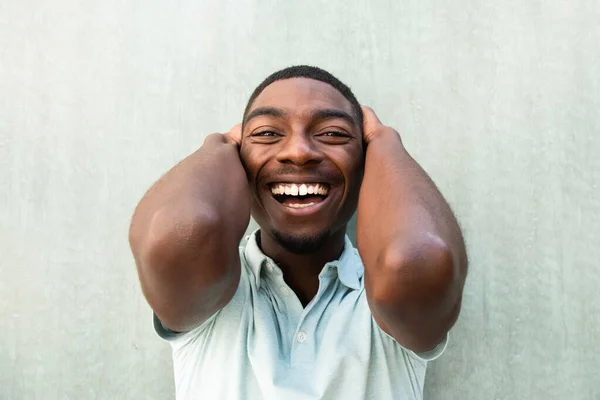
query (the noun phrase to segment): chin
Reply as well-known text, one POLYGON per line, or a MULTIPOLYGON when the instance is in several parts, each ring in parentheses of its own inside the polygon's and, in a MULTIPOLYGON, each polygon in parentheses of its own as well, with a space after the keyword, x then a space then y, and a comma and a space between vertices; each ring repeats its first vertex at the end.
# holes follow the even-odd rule
POLYGON ((327 242, 331 235, 331 231, 327 230, 320 232, 307 233, 287 232, 283 232, 275 230, 271 230, 271 234, 282 247, 293 254, 309 254, 317 251, 323 247, 327 242))

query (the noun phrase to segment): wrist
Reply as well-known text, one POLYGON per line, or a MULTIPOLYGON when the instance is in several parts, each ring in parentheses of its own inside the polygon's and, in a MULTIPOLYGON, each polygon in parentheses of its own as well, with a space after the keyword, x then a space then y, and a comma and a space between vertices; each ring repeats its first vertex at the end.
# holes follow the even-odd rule
POLYGON ((213 133, 208 135, 207 135, 204 140, 204 144, 211 145, 226 144, 228 143, 228 139, 226 138, 225 134, 217 133, 213 133))

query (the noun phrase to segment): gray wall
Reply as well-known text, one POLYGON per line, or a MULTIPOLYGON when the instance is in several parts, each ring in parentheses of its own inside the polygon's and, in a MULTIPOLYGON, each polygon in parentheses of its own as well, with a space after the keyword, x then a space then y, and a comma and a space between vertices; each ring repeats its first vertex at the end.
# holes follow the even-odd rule
POLYGON ((600 1, 453 1, 299 1, 46 1, 3 0, 0 5, 0 399, 164 399, 173 397, 170 349, 153 334, 150 310, 142 297, 127 243, 127 228, 132 211, 145 189, 173 164, 200 146, 206 134, 227 129, 239 120, 247 96, 261 79, 275 69, 297 63, 312 63, 328 69, 350 84, 361 101, 374 107, 383 121, 399 129, 409 150, 432 176, 456 211, 467 237, 471 265, 461 317, 451 334, 451 344, 443 358, 431 364, 426 381, 425 399, 600 399, 600 267, 600 1))

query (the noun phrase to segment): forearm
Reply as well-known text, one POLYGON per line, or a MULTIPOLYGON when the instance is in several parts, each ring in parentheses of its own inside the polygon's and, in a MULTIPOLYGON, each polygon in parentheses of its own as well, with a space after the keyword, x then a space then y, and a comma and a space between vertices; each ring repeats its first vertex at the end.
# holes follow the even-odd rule
POLYGON ((359 198, 357 229, 357 245, 364 262, 367 293, 372 303, 377 303, 383 314, 391 315, 393 321, 402 320, 412 327, 429 324, 446 324, 445 319, 452 318, 454 308, 460 307, 460 300, 466 267, 466 256, 462 236, 456 220, 450 208, 429 177, 404 148, 398 134, 392 128, 386 128, 368 144, 364 177, 359 198))
POLYGON ((382 256, 381 251, 392 248, 402 251, 407 251, 432 238, 440 240, 444 243, 460 258, 464 248, 459 227, 450 208, 434 184, 425 172, 405 149, 398 134, 390 128, 369 143, 366 154, 365 173, 359 199, 357 240, 364 249, 367 264, 376 264, 377 258, 382 256))
MULTIPOLYGON (((227 142, 223 135, 217 134, 208 136, 201 148, 179 163, 151 187, 139 204, 133 216, 130 231, 130 243, 136 262, 144 293, 157 314, 171 315, 184 314, 193 316, 204 309, 208 312, 218 308, 223 292, 236 285, 239 277, 239 258, 237 248, 249 222, 250 210, 246 175, 239 159, 237 148, 227 142), (197 300, 201 304, 189 304, 197 300)), ((186 318, 174 316, 173 320, 181 320, 186 318)))

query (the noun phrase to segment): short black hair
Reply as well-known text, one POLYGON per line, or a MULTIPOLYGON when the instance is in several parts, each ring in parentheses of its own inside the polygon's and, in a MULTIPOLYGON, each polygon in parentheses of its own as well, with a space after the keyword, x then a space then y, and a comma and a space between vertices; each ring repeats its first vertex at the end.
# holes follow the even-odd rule
POLYGON ((329 84, 341 93, 351 104, 362 136, 363 124, 363 114, 361 106, 349 87, 330 73, 320 68, 306 65, 298 65, 285 68, 273 73, 266 78, 263 82, 258 85, 251 95, 245 108, 243 118, 243 124, 245 124, 245 119, 250 108, 253 102, 267 86, 276 81, 294 78, 307 78, 323 82, 329 84))

